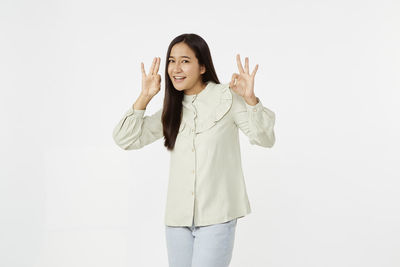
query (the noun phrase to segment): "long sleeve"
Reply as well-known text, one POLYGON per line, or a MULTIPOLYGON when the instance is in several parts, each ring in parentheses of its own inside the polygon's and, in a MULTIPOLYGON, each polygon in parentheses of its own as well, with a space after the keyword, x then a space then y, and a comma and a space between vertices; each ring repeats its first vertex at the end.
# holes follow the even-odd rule
POLYGON ((251 144, 255 144, 264 147, 272 147, 275 142, 274 123, 275 125, 275 113, 271 110, 263 106, 259 98, 258 99, 259 102, 256 105, 252 106, 246 103, 244 99, 232 90, 233 102, 232 106, 233 110, 233 115, 235 123, 248 138, 250 143, 251 144))
POLYGON ((156 112, 149 116, 144 116, 145 110, 136 110, 132 107, 127 111, 126 111, 122 119, 118 123, 115 127, 112 135, 115 142, 118 146, 125 150, 139 149, 146 145, 151 143, 157 140, 163 136, 163 128, 161 120, 162 108, 156 112))

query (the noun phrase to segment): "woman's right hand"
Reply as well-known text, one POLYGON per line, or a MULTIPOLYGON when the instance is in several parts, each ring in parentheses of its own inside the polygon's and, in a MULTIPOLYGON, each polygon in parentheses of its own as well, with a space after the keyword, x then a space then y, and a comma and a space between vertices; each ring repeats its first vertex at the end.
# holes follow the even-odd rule
POLYGON ((146 75, 143 62, 141 62, 142 78, 142 90, 141 94, 145 97, 147 98, 151 98, 157 94, 160 90, 161 86, 161 76, 158 72, 160 64, 160 60, 162 60, 158 57, 154 57, 153 61, 148 74, 146 75))

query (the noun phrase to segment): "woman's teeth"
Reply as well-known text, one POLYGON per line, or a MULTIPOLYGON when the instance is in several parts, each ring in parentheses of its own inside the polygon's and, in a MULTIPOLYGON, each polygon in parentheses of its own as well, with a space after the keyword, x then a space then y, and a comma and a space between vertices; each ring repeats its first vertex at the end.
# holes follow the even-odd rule
POLYGON ((174 77, 174 80, 178 82, 182 81, 187 77, 174 77))

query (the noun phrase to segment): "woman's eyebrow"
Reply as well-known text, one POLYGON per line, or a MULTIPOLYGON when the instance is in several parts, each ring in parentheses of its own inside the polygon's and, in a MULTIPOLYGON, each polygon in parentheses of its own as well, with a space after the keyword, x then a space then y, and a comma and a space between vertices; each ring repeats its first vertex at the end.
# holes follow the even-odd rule
MULTIPOLYGON (((181 58, 189 58, 190 60, 190 57, 188 56, 181 56, 181 58)), ((171 58, 176 58, 173 56, 168 56, 171 58)))

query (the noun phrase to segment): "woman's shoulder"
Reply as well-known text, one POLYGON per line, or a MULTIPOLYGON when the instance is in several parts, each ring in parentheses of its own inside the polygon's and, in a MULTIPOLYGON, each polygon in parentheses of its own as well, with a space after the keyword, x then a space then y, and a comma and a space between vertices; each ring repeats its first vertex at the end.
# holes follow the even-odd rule
POLYGON ((230 106, 235 106, 241 103, 242 97, 235 92, 231 87, 230 89, 230 83, 219 83, 221 84, 217 84, 217 88, 218 88, 221 94, 221 102, 224 102, 224 100, 229 100, 226 102, 229 102, 230 106))
POLYGON ((220 100, 215 111, 215 118, 216 120, 220 120, 231 108, 233 101, 233 96, 230 86, 229 88, 229 83, 222 83, 217 86, 220 92, 220 100))

